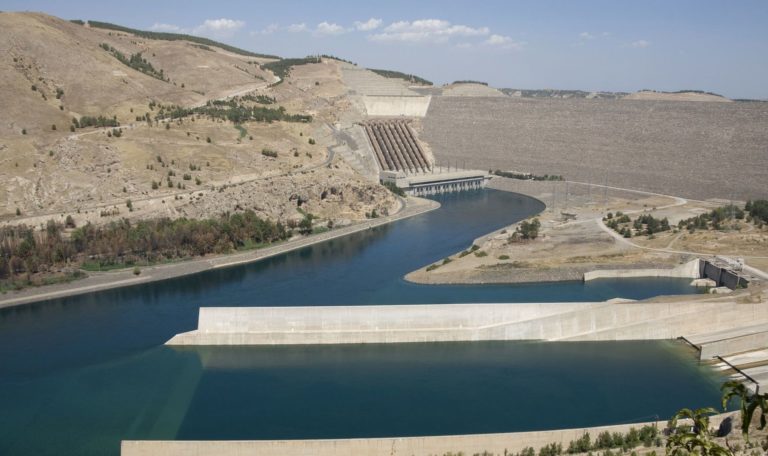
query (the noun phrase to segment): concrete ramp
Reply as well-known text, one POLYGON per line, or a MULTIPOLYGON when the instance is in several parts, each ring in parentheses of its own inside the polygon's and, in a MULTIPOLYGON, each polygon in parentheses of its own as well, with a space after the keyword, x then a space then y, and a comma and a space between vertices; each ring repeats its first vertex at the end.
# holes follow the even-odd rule
POLYGON ((172 345, 290 345, 313 344, 393 343, 500 340, 623 340, 670 339, 744 327, 757 324, 768 324, 768 305, 737 303, 733 300, 710 299, 655 303, 640 302, 606 303, 474 304, 368 306, 212 308, 200 308, 198 330, 176 335, 166 343, 172 345))

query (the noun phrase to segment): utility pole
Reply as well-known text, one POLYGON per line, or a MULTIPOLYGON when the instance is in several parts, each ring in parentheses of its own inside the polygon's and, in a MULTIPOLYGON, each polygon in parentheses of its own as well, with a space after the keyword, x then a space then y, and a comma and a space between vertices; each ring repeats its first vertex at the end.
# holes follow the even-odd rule
POLYGON ((553 214, 555 212, 556 194, 556 184, 553 180, 552 189, 552 203, 551 205, 553 214))
POLYGON ((568 189, 568 182, 566 179, 565 184, 565 197, 564 210, 568 210, 568 189))

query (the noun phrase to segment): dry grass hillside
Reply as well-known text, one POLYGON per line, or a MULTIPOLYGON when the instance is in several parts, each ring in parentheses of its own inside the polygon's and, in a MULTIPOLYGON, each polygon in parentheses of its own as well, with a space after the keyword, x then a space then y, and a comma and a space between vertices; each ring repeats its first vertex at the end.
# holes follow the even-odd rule
POLYGON ((79 225, 85 222, 102 223, 124 217, 182 216, 207 217, 227 210, 256 209, 261 215, 276 219, 292 218, 297 212, 298 198, 319 214, 337 222, 364 218, 367 212, 387 213, 398 206, 388 191, 363 179, 337 160, 331 160, 327 148, 336 143, 328 123, 349 108, 336 60, 294 67, 289 77, 281 84, 269 86, 278 79, 259 65, 263 60, 185 41, 150 40, 127 33, 88 27, 38 13, 0 13, 0 49, 8 50, 0 55, 0 104, 0 181, 0 219, 5 223, 35 224, 72 215, 79 225), (313 121, 245 121, 238 124, 197 114, 171 120, 156 120, 161 106, 201 107, 211 100, 222 100, 246 96, 237 100, 238 105, 250 109, 285 109, 286 114, 309 114, 313 121), (119 121, 119 133, 111 128, 72 128, 72 118, 104 116, 119 121), (128 57, 139 53, 163 79, 140 72, 116 58, 112 49, 128 57), (333 190, 333 196, 311 203, 312 198, 333 190), (140 119, 148 113, 154 121, 140 119), (125 206, 131 200, 133 211, 125 206), (275 103, 263 103, 267 97, 275 103))

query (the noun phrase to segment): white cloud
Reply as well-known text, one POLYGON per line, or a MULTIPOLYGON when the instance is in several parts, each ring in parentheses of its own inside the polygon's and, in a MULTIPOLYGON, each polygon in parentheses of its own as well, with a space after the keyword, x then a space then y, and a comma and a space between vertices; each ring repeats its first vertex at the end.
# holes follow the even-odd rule
POLYGON ((579 39, 583 41, 595 39, 595 36, 588 32, 581 32, 579 35, 579 39))
POLYGON ((230 36, 242 28, 246 23, 242 21, 224 18, 218 19, 207 19, 199 26, 194 28, 193 32, 196 34, 222 36, 230 36))
POLYGON ((635 48, 644 48, 649 47, 651 43, 649 41, 641 39, 642 40, 638 40, 631 43, 631 46, 635 48))
POLYGON ((270 24, 259 32, 257 32, 263 35, 269 35, 279 31, 280 28, 278 24, 270 24))
POLYGON ((380 19, 374 18, 370 18, 369 20, 364 22, 356 21, 354 23, 356 30, 361 31, 371 31, 376 29, 380 27, 383 21, 380 19))
POLYGON ((424 19, 412 21, 401 21, 395 22, 384 28, 382 32, 377 34, 369 35, 369 39, 376 41, 387 42, 424 42, 443 43, 454 37, 462 37, 485 36, 490 34, 490 29, 486 27, 475 28, 464 25, 456 24, 452 24, 448 21, 437 19, 424 19))
POLYGON ((334 35, 344 34, 347 30, 343 27, 335 23, 329 23, 324 21, 318 24, 315 30, 315 34, 323 36, 334 35))
POLYGON ((286 29, 288 32, 295 33, 305 32, 308 31, 308 26, 304 23, 296 23, 288 26, 286 29))
POLYGON ((180 33, 184 31, 182 28, 176 25, 163 23, 154 23, 150 28, 150 30, 160 32, 171 32, 180 33))
POLYGON ((501 48, 506 49, 514 49, 519 50, 524 46, 525 42, 519 42, 514 40, 510 37, 497 34, 493 34, 484 41, 484 44, 501 48))

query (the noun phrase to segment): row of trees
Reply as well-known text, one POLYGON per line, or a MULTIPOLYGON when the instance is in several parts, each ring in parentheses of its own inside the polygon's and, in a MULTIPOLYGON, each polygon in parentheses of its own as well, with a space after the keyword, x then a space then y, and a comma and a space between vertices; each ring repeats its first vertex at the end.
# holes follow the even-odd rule
POLYGON ((106 43, 102 43, 100 46, 105 50, 109 52, 118 60, 125 65, 133 69, 165 82, 169 82, 171 80, 166 77, 162 69, 159 70, 155 69, 151 63, 143 57, 141 52, 126 57, 123 53, 106 43))
MULTIPOLYGON (((90 20, 88 22, 89 26, 104 29, 133 34, 133 35, 144 38, 156 40, 163 40, 172 41, 183 40, 207 46, 214 46, 227 51, 246 56, 261 58, 267 58, 280 59, 280 56, 252 52, 209 39, 185 34, 148 31, 139 30, 105 22, 90 20)), ((84 24, 82 20, 73 20, 70 22, 84 24)))
POLYGON ((113 118, 108 118, 101 115, 97 117, 87 116, 83 116, 79 119, 72 117, 72 123, 73 127, 77 128, 96 127, 117 127, 121 125, 117 119, 115 115, 113 118))
POLYGON ((259 218, 251 209, 233 214, 226 214, 216 218, 197 220, 183 218, 173 220, 165 218, 134 222, 125 219, 100 227, 88 224, 65 234, 65 224, 49 221, 44 230, 39 231, 27 226, 5 227, 0 230, 0 280, 14 279, 20 275, 51 271, 64 265, 80 266, 85 262, 95 262, 102 266, 113 265, 129 265, 139 262, 150 262, 205 255, 212 253, 226 253, 236 249, 287 239, 291 233, 284 225, 259 218))
POLYGON ((302 58, 288 58, 266 63, 261 65, 261 69, 270 71, 281 79, 281 83, 290 73, 291 68, 295 66, 313 63, 321 63, 321 57, 311 56, 302 58))
POLYGON ((743 220, 745 217, 745 212, 742 208, 735 205, 728 205, 716 208, 707 213, 705 213, 677 222, 680 229, 684 228, 693 233, 696 229, 703 230, 712 229, 719 230, 724 222, 732 219, 743 220))
POLYGON ((287 114, 285 107, 270 108, 263 106, 248 106, 232 100, 209 102, 204 106, 193 108, 186 108, 175 105, 167 106, 161 105, 155 117, 156 120, 169 119, 179 119, 190 116, 197 115, 205 116, 211 119, 216 119, 228 121, 238 124, 249 121, 268 122, 280 121, 309 123, 312 119, 311 115, 293 114, 287 114))

